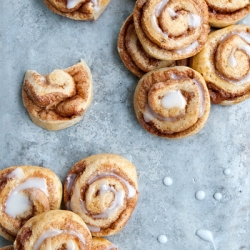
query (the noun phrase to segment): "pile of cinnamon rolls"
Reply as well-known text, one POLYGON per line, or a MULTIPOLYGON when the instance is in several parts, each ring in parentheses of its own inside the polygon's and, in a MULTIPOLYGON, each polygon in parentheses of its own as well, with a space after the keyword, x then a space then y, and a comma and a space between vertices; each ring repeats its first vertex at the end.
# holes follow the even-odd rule
POLYGON ((166 138, 183 138, 198 133, 204 126, 208 118, 210 110, 210 101, 216 104, 227 105, 235 104, 243 101, 250 97, 250 66, 249 62, 250 50, 250 26, 234 24, 249 14, 250 10, 250 2, 243 0, 236 1, 192 0, 137 0, 133 12, 124 23, 119 34, 117 47, 122 61, 131 72, 140 78, 134 94, 134 108, 138 120, 144 129, 153 134, 166 138), (210 32, 212 26, 220 29, 210 32))
POLYGON ((13 246, 9 246, 1 249, 31 250, 48 249, 110 250, 117 250, 119 247, 102 237, 118 233, 125 225, 129 219, 137 203, 138 195, 137 173, 133 164, 124 158, 118 155, 108 154, 99 154, 90 156, 79 161, 72 167, 67 176, 64 185, 64 192, 61 182, 54 172, 44 167, 32 166, 13 166, 0 171, 0 235, 10 241, 14 241, 13 246), (61 210, 61 203, 63 197, 65 210, 61 210))

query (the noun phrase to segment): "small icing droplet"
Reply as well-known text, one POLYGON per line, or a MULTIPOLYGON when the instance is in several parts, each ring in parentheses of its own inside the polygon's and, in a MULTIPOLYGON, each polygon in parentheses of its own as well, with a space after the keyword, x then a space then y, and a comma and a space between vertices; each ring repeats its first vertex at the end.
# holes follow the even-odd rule
POLYGON ((164 96, 161 101, 163 108, 169 109, 176 108, 180 109, 184 109, 186 105, 186 100, 182 94, 181 91, 177 90, 179 91, 171 91, 164 96))
POLYGON ((223 173, 227 176, 231 174, 231 170, 228 168, 226 169, 224 169, 223 173))
POLYGON ((203 200, 204 199, 206 195, 204 191, 202 190, 200 190, 196 192, 195 195, 196 199, 199 200, 203 200))
POLYGON ((158 238, 158 242, 162 244, 163 244, 167 243, 168 239, 167 236, 163 235, 159 235, 158 238))
POLYGON ((218 201, 222 199, 222 194, 218 192, 217 191, 214 195, 214 199, 218 201))
POLYGON ((164 185, 169 186, 171 186, 173 182, 172 178, 170 177, 165 177, 163 180, 164 185))
POLYGON ((215 247, 213 235, 211 231, 202 229, 198 229, 196 232, 196 235, 201 239, 208 242, 212 243, 212 244, 214 248, 214 250, 216 250, 216 247, 215 247))

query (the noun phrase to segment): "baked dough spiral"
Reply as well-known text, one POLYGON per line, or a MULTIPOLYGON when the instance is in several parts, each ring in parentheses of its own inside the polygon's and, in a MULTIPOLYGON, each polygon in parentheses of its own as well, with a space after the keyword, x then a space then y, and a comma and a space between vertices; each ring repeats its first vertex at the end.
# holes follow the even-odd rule
POLYGON ((230 0, 232 1, 224 0, 206 0, 209 10, 209 23, 211 26, 220 28, 228 26, 234 24, 242 19, 250 13, 250 4, 249 0, 230 0))
POLYGON ((43 76, 32 70, 27 70, 24 80, 22 91, 23 102, 28 112, 33 123, 47 130, 58 130, 66 128, 75 124, 82 119, 92 100, 92 78, 90 70, 83 60, 81 62, 63 70, 57 69, 47 75, 43 76))
POLYGON ((243 101, 250 97, 250 67, 249 63, 250 55, 250 27, 245 25, 233 25, 223 29, 212 32, 209 36, 207 44, 201 52, 193 57, 191 61, 191 67, 202 74, 207 84, 212 102, 217 104, 228 105, 235 104, 243 101))
POLYGON ((16 235, 24 223, 30 218, 38 214, 46 211, 60 208, 62 197, 62 185, 58 177, 50 170, 46 168, 35 166, 13 166, 0 171, 0 235, 9 240, 14 241, 16 235))
POLYGON ((51 11, 57 14, 68 17, 69 18, 77 20, 97 20, 109 4, 110 0, 44 0, 44 2, 51 11))
POLYGON ((185 66, 175 66, 177 67, 164 68, 149 72, 141 78, 136 88, 134 96, 134 107, 137 118, 142 127, 152 134, 163 137, 175 139, 189 136, 195 134, 201 130, 205 124, 208 118, 210 110, 210 102, 208 90, 205 81, 199 73, 185 66))
POLYGON ((136 205, 138 196, 137 181, 137 176, 135 167, 127 160, 121 156, 110 154, 98 154, 83 159, 75 164, 68 174, 64 186, 64 201, 67 208, 80 215, 89 228, 93 236, 97 236, 98 237, 111 235, 117 233, 123 228, 130 217, 136 205))
POLYGON ((28 250, 39 250, 72 249, 91 250, 91 246, 92 240, 91 235, 86 225, 78 215, 74 213, 69 211, 57 210, 52 210, 47 212, 40 214, 32 218, 26 222, 19 232, 14 243, 14 250, 21 250, 23 249, 28 250))
POLYGON ((91 250, 118 250, 117 246, 116 246, 112 243, 106 239, 104 238, 97 237, 93 237, 92 240, 92 246, 91 250))
POLYGON ((156 58, 163 60, 177 60, 189 57, 199 52, 206 42, 208 33, 210 29, 208 22, 208 9, 205 0, 180 0, 176 1, 170 0, 137 0, 133 14, 136 32, 141 43, 147 53, 156 58))
POLYGON ((134 15, 130 15, 124 22, 119 34, 117 48, 122 61, 127 68, 134 74, 139 77, 142 77, 146 73, 155 69, 171 66, 180 65, 187 65, 187 60, 181 60, 177 61, 171 60, 165 61, 167 60, 161 60, 154 58, 148 54, 146 52, 142 46, 137 36, 134 25, 133 16, 134 15))

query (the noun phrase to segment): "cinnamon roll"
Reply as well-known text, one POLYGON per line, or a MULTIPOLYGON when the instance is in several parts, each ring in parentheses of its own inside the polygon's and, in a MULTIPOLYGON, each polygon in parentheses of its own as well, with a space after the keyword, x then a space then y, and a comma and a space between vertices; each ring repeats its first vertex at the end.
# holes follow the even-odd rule
POLYGON ((171 0, 137 0, 133 14, 135 29, 139 39, 146 52, 153 57, 163 60, 177 60, 187 58, 199 52, 202 48, 205 45, 210 28, 208 22, 208 9, 205 0, 179 0, 175 1, 171 0))
POLYGON ((92 78, 90 70, 83 60, 81 62, 63 70, 57 69, 47 75, 43 76, 33 70, 28 70, 25 76, 22 91, 23 102, 29 114, 31 119, 36 125, 48 130, 58 130, 66 128, 79 122, 88 108, 92 100, 92 78))
POLYGON ((136 205, 138 196, 137 179, 136 169, 130 162, 121 156, 110 154, 101 154, 90 156, 76 163, 69 172, 66 179, 64 187, 64 199, 67 209, 71 210, 79 215, 87 225, 93 235, 98 237, 111 235, 117 233, 123 228, 130 217, 136 205))
POLYGON ((12 246, 7 246, 0 248, 0 250, 14 250, 14 247, 12 246))
POLYGON ((212 32, 209 36, 207 44, 201 52, 193 57, 191 61, 191 67, 202 74, 207 84, 212 102, 217 104, 228 105, 235 104, 243 101, 250 97, 250 67, 249 63, 250 53, 250 27, 245 25, 234 25, 212 32))
POLYGON ((110 1, 111 0, 44 0, 44 2, 51 11, 55 13, 72 19, 79 20, 97 20, 100 15, 101 15, 108 5, 110 1))
POLYGON ((22 226, 28 219, 38 214, 46 211, 60 208, 62 196, 62 185, 58 177, 50 170, 42 167, 34 166, 13 166, 0 171, 0 235, 1 235, 8 240, 14 241, 15 237, 22 226))
POLYGON ((117 246, 116 246, 112 243, 106 239, 105 238, 93 237, 92 242, 92 246, 91 250, 118 250, 117 246))
POLYGON ((136 88, 134 96, 134 107, 137 118, 142 127, 152 134, 163 137, 174 139, 186 137, 195 134, 201 130, 205 124, 208 118, 210 110, 210 102, 208 90, 205 81, 199 73, 185 66, 175 66, 177 67, 164 68, 149 72, 141 78, 136 88))
POLYGON ((86 225, 78 215, 69 211, 57 210, 51 210, 36 216, 27 221, 18 233, 14 245, 15 250, 20 250, 24 249, 26 250, 59 249, 74 249, 91 250, 92 239, 89 231, 86 225))
POLYGON ((242 19, 247 16, 250 12, 250 2, 247 0, 236 0, 232 1, 224 0, 217 1, 219 0, 206 0, 207 6, 208 4, 209 14, 209 23, 211 26, 220 28, 228 26, 234 24, 242 19))

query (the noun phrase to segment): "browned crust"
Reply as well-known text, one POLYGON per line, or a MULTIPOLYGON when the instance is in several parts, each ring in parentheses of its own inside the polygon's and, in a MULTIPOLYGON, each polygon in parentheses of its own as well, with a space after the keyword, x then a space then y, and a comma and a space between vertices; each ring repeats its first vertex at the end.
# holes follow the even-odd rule
POLYGON ((12 246, 7 246, 0 248, 0 250, 14 250, 14 247, 12 246))

